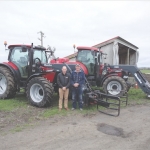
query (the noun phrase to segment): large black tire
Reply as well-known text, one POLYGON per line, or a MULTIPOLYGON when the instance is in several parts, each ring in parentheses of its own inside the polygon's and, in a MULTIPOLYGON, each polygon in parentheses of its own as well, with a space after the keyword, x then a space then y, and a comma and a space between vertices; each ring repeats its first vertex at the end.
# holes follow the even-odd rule
POLYGON ((16 87, 15 80, 13 75, 9 69, 5 67, 0 67, 0 99, 4 99, 13 98, 15 96, 16 92, 16 87))
POLYGON ((110 76, 112 77, 108 77, 103 83, 103 88, 104 92, 115 96, 120 96, 124 95, 124 94, 127 90, 127 85, 125 81, 125 80, 120 77, 116 76, 110 76))
POLYGON ((53 87, 51 83, 46 79, 42 77, 34 77, 36 78, 32 78, 27 85, 27 87, 26 91, 27 97, 31 105, 39 107, 51 106, 52 105, 53 93, 53 87))

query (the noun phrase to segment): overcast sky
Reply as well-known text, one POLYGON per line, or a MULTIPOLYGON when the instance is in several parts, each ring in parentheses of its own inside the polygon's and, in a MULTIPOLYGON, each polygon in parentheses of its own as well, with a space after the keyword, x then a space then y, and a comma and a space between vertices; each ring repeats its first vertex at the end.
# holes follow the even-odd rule
POLYGON ((56 51, 55 55, 58 57, 62 57, 70 54, 74 52, 73 45, 74 43, 78 46, 91 46, 112 38, 118 36, 119 36, 139 47, 139 51, 140 55, 138 65, 139 67, 144 66, 150 67, 150 1, 107 1, 41 1, 0 1, 0 17, 1 21, 0 26, 0 61, 7 60, 7 53, 4 49, 4 41, 6 40, 8 44, 31 44, 32 42, 36 45, 40 45, 38 38, 41 35, 36 33, 39 31, 44 31, 46 38, 44 38, 44 45, 46 48, 49 44, 52 47, 56 47, 56 51))

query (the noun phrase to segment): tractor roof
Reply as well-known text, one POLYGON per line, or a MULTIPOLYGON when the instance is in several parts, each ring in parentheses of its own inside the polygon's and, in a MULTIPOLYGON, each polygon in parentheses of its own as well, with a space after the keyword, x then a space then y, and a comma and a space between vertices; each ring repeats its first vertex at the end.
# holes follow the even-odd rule
POLYGON ((77 49, 79 50, 83 49, 81 50, 91 50, 98 51, 98 48, 92 47, 82 46, 78 46, 77 49))
MULTIPOLYGON (((9 45, 8 47, 9 49, 13 47, 24 47, 31 48, 31 45, 19 44, 15 44, 13 45, 9 45)), ((46 50, 46 48, 39 45, 40 46, 33 46, 34 49, 37 49, 46 50)))

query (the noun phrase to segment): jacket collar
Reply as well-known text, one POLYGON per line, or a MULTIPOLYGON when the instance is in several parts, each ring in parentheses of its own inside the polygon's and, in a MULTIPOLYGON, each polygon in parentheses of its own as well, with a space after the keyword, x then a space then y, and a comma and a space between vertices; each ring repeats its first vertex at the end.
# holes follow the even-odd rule
POLYGON ((63 74, 63 72, 61 72, 63 76, 64 74, 64 76, 68 73, 63 74))
MULTIPOLYGON (((74 72, 78 73, 76 70, 74 72)), ((82 70, 78 71, 81 72, 81 71, 82 70)))

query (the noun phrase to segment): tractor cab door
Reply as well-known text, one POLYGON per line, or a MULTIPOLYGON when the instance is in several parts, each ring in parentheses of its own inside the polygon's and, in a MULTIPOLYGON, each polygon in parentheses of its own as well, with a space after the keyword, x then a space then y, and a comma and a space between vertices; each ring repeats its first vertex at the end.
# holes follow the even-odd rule
POLYGON ((23 48, 21 47, 14 47, 12 50, 10 58, 10 61, 14 63, 18 68, 20 72, 21 78, 27 78, 28 76, 28 72, 27 68, 28 64, 28 49, 23 50, 23 48))
MULTIPOLYGON (((96 67, 95 72, 95 76, 96 80, 100 80, 101 76, 100 75, 100 67, 101 61, 100 63, 101 56, 99 52, 95 52, 95 59, 96 65, 95 69, 96 67)), ((99 82, 98 81, 98 83, 99 83, 99 82)))
POLYGON ((46 52, 44 50, 38 49, 33 49, 33 61, 34 69, 32 69, 31 74, 38 73, 42 72, 41 71, 41 67, 40 69, 41 65, 42 65, 47 63, 47 59, 46 52))
POLYGON ((77 57, 77 61, 79 61, 83 63, 87 68, 88 70, 88 74, 90 75, 94 75, 95 71, 95 52, 90 50, 79 50, 78 53, 77 57))
POLYGON ((45 51, 43 50, 38 49, 34 49, 33 58, 33 63, 36 63, 40 61, 40 63, 44 64, 47 63, 47 56, 45 51))
POLYGON ((101 82, 101 81, 104 76, 106 73, 106 69, 104 67, 104 60, 106 56, 105 55, 105 54, 100 51, 97 51, 95 57, 96 55, 96 60, 95 58, 96 64, 95 76, 97 84, 99 87, 101 82))

